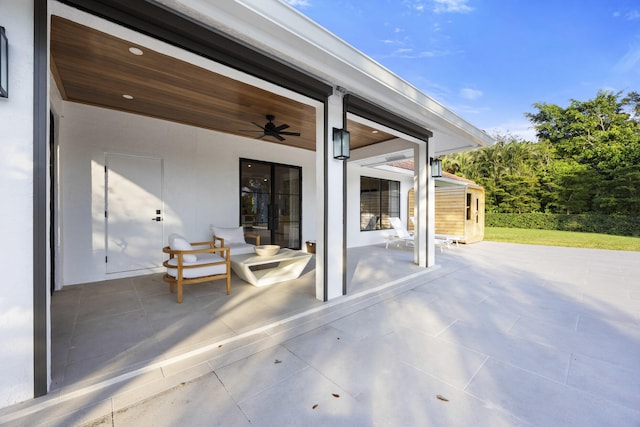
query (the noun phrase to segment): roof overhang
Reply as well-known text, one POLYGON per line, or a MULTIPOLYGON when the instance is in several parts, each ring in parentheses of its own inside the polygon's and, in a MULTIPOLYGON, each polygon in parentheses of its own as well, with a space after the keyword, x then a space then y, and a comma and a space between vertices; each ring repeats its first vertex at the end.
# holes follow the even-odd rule
MULTIPOLYGON (((391 139, 397 132, 381 132, 375 137, 370 134, 383 129, 385 124, 423 141, 429 140, 432 154, 438 155, 491 145, 495 141, 485 133, 472 125, 378 63, 285 3, 277 1, 253 0, 241 0, 218 2, 203 0, 150 0, 142 2, 131 2, 127 0, 58 0, 118 22, 122 22, 131 29, 190 50, 187 44, 194 46, 192 52, 209 57, 204 51, 198 52, 198 47, 217 55, 221 52, 230 62, 222 64, 234 68, 234 42, 237 50, 249 52, 239 56, 241 61, 249 57, 249 68, 259 71, 261 63, 272 68, 266 82, 277 85, 289 72, 297 85, 284 88, 298 92, 298 85, 305 95, 317 100, 330 88, 338 88, 348 95, 355 112, 372 113, 366 118, 373 119, 373 128, 353 120, 348 122, 356 132, 352 134, 352 145, 356 142, 355 148, 391 139), (232 42, 226 47, 224 40, 215 46, 208 45, 207 31, 214 38, 227 38, 232 42), (377 127, 376 117, 385 117, 387 112, 396 118, 377 127), (167 20, 145 13, 146 9, 152 10, 154 15, 166 15, 167 20), (368 138, 361 140, 368 133, 368 138)), ((240 129, 240 123, 258 122, 267 108, 263 106, 252 118, 249 111, 239 111, 237 117, 218 117, 218 123, 234 123, 234 127, 225 131, 240 129)), ((302 119, 297 123, 284 112, 276 115, 301 128, 313 125, 313 118, 302 119)), ((306 148, 314 149, 313 139, 302 143, 306 148)), ((175 90, 174 95, 182 96, 181 90, 175 90)), ((314 135, 310 127, 305 134, 314 135)))
POLYGON ((260 0, 238 0, 231 2, 212 2, 201 0, 156 0, 156 2, 202 23, 225 33, 316 77, 394 113, 433 132, 434 153, 438 155, 493 145, 494 139, 386 68, 285 3, 260 0))

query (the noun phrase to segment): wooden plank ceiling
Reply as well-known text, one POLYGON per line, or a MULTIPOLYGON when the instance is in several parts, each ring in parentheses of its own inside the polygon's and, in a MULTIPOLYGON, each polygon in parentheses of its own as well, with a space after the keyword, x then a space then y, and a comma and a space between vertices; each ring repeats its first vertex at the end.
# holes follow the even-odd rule
MULTIPOLYGON (((51 70, 64 100, 128 112, 251 138, 255 138, 309 150, 316 150, 316 113, 313 107, 227 77, 60 17, 53 16, 51 24, 51 70), (271 136, 264 136, 258 125, 263 126, 267 123, 266 115, 273 115, 275 125, 288 124, 286 131, 299 132, 300 136, 285 136, 282 142, 271 136), (131 53, 130 48, 139 49, 142 55, 131 53), (127 99, 122 95, 129 95, 133 99, 127 99)), ((389 134, 349 120, 347 127, 351 134, 351 148, 354 149, 395 138, 389 134)))

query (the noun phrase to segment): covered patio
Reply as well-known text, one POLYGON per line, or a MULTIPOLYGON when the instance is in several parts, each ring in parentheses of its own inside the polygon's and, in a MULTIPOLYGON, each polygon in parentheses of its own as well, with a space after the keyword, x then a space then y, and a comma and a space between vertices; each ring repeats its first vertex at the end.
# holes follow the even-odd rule
MULTIPOLYGON (((185 286, 184 301, 178 305, 175 293, 171 294, 160 273, 66 287, 52 296, 52 392, 64 393, 116 379, 152 364, 169 365, 177 358, 185 358, 211 347, 234 342, 243 337, 258 334, 267 326, 279 323, 294 325, 296 316, 314 309, 322 310, 325 304, 315 297, 315 255, 299 279, 256 288, 232 273, 231 295, 226 295, 223 281, 209 282, 185 286)), ((375 293, 411 278, 434 270, 421 268, 413 262, 413 248, 403 246, 386 248, 382 244, 349 249, 347 277, 349 295, 353 298, 375 293)))

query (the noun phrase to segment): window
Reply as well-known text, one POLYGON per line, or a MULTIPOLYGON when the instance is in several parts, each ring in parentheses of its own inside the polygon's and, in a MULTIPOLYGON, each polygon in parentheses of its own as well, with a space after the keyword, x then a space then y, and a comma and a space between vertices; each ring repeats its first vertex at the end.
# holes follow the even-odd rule
POLYGON ((392 229, 391 225, 389 221, 390 217, 400 217, 400 182, 376 178, 366 177, 362 176, 360 186, 360 225, 361 231, 365 231, 385 229, 392 229))

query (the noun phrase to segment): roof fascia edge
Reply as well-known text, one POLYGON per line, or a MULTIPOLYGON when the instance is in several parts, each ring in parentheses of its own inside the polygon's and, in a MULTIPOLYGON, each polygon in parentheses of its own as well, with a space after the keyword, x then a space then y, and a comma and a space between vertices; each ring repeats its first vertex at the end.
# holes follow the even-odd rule
POLYGON ((60 2, 98 16, 144 34, 185 49, 191 52, 304 95, 323 102, 333 93, 333 87, 303 71, 268 56, 237 40, 232 39, 213 28, 204 26, 193 19, 173 9, 145 1, 117 0, 56 0, 60 2))

